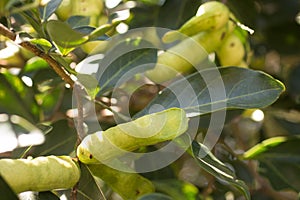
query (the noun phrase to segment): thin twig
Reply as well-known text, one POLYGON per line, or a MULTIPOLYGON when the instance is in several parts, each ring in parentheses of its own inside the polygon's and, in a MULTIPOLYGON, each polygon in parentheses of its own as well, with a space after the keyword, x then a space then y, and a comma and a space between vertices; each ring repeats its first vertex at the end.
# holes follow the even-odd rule
POLYGON ((78 112, 76 122, 76 127, 78 135, 79 142, 80 141, 84 138, 85 135, 84 126, 83 114, 84 116, 83 108, 83 104, 82 99, 85 95, 84 88, 79 82, 75 82, 74 87, 74 92, 76 100, 77 108, 78 112))
MULTIPOLYGON (((54 71, 67 83, 73 88, 74 82, 71 78, 69 73, 65 70, 65 68, 61 65, 54 59, 49 55, 41 50, 36 46, 28 41, 24 41, 20 43, 17 44, 19 45, 30 51, 35 54, 35 55, 40 57, 45 60, 54 71)), ((2 35, 6 37, 15 42, 18 42, 16 41, 17 37, 17 34, 10 30, 2 24, 0 22, 0 35, 2 35)))
POLYGON ((16 35, 17 36, 14 32, 10 30, 1 23, 0 24, 0 34, 8 38, 13 41, 17 40, 16 39, 16 35))

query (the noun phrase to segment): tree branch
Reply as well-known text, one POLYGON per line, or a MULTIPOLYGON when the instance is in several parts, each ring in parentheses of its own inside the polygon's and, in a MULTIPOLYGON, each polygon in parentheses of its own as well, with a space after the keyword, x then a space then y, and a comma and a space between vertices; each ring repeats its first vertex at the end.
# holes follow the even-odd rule
MULTIPOLYGON (((24 41, 20 43, 17 44, 19 45, 35 54, 35 55, 40 57, 45 60, 54 71, 67 83, 73 88, 74 82, 71 78, 69 73, 65 70, 63 66, 59 65, 61 64, 59 63, 49 55, 41 50, 36 46, 28 41, 24 41)), ((17 34, 10 30, 2 24, 0 22, 0 34, 6 37, 15 42, 16 42, 17 36, 17 34)))

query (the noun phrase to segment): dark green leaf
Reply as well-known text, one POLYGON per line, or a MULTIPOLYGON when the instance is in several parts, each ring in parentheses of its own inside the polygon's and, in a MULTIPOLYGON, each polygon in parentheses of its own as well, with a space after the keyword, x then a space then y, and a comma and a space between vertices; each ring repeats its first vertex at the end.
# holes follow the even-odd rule
POLYGON ((48 18, 55 12, 57 8, 60 4, 63 1, 61 0, 52 0, 48 2, 45 6, 40 8, 39 11, 40 9, 40 14, 42 17, 43 21, 47 21, 48 18))
POLYGON ((87 166, 83 164, 81 164, 81 176, 78 185, 78 194, 77 199, 80 200, 99 200, 106 199, 99 185, 99 184, 92 175, 91 172, 87 166))
POLYGON ((209 151, 207 147, 202 144, 195 141, 193 141, 192 146, 193 155, 197 162, 203 169, 211 174, 217 178, 228 183, 232 185, 242 193, 246 198, 246 199, 250 200, 250 194, 248 188, 243 181, 236 179, 234 172, 224 164, 220 161, 209 151))
POLYGON ((94 176, 98 177, 104 181, 106 183, 117 193, 125 199, 131 200, 135 199, 141 195, 148 193, 154 192, 154 188, 151 182, 147 179, 136 173, 131 173, 119 171, 102 164, 97 164, 99 165, 89 165, 89 168, 94 176))
POLYGON ((34 147, 31 153, 33 157, 44 155, 42 156, 49 155, 67 155, 74 151, 76 140, 77 142, 77 134, 75 128, 69 127, 68 123, 66 120, 56 121, 53 125, 52 123, 53 129, 47 134, 46 135, 46 140, 44 144, 39 146, 34 147))
POLYGON ((160 192, 164 193, 172 197, 173 200, 183 200, 181 199, 188 200, 193 200, 197 199, 198 191, 197 187, 187 182, 182 181, 175 179, 170 179, 166 180, 157 180, 153 182, 157 191, 160 192))
POLYGON ((73 28, 84 26, 85 26, 89 25, 90 19, 90 17, 84 16, 71 16, 71 17, 67 19, 67 23, 73 28))
POLYGON ((19 77, 7 73, 3 74, 0 74, 0 103, 1 101, 0 108, 0 112, 4 112, 10 114, 14 114, 19 115, 23 117, 32 122, 36 120, 38 116, 39 110, 38 106, 34 99, 33 92, 32 88, 27 87, 22 81, 19 77))
POLYGON ((18 200, 17 196, 16 195, 8 185, 2 177, 0 174, 0 192, 1 200, 18 200))
POLYGON ((258 144, 246 152, 245 151, 244 158, 247 159, 254 159, 259 161, 259 168, 260 173, 268 178, 272 185, 276 190, 288 189, 292 188, 296 191, 300 191, 300 177, 299 173, 300 167, 300 154, 299 156, 300 136, 295 136, 293 137, 274 137, 266 140, 259 144, 258 144))
POLYGON ((60 198, 53 193, 49 191, 45 191, 47 192, 39 192, 38 196, 38 200, 60 200, 60 198))
POLYGON ((100 90, 99 94, 102 94, 107 91, 113 88, 113 87, 117 87, 129 79, 134 77, 135 74, 141 73, 154 67, 157 59, 157 53, 156 49, 152 48, 151 44, 145 41, 138 39, 132 39, 132 40, 119 43, 110 53, 105 56, 103 60, 100 61, 100 66, 97 73, 97 77, 99 81, 100 90), (125 53, 121 52, 125 50, 125 53))
POLYGON ((143 197, 138 198, 138 200, 172 200, 174 199, 169 196, 163 194, 157 193, 150 193, 152 194, 148 194, 141 196, 143 197))
POLYGON ((172 107, 179 107, 184 109, 188 115, 190 114, 193 116, 202 115, 225 109, 241 109, 260 108, 265 107, 273 103, 285 89, 283 84, 265 73, 248 69, 236 67, 224 67, 220 68, 209 69, 194 73, 173 83, 165 89, 152 101, 147 106, 144 110, 140 112, 137 116, 141 116, 147 113, 152 106, 156 104, 161 105, 164 109, 172 107))

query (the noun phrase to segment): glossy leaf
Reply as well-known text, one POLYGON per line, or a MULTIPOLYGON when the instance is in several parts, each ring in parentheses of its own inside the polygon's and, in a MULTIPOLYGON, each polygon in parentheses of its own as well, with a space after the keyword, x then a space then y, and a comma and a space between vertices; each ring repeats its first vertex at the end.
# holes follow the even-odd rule
POLYGON ((48 40, 41 38, 33 38, 35 39, 31 39, 30 42, 37 45, 41 46, 45 51, 48 51, 51 47, 52 49, 52 45, 48 40))
POLYGON ((41 15, 43 20, 46 21, 56 10, 62 1, 63 0, 52 0, 48 2, 45 6, 40 8, 40 15, 41 15))
POLYGON ((97 73, 97 77, 99 81, 100 90, 98 94, 102 94, 107 91, 113 88, 113 87, 117 87, 129 79, 134 77, 135 74, 141 73, 154 67, 154 63, 156 63, 157 57, 157 53, 156 49, 152 48, 148 42, 138 39, 133 39, 129 41, 122 42, 115 46, 114 49, 101 60, 99 64, 100 66, 97 73), (121 52, 125 50, 125 53, 121 52))
POLYGON ((197 162, 201 167, 203 169, 211 174, 217 178, 218 178, 233 186, 237 189, 244 195, 247 200, 250 200, 250 194, 248 188, 244 182, 240 180, 236 179, 236 177, 233 171, 220 161, 209 151, 207 147, 202 144, 195 141, 193 141, 192 145, 192 149, 193 155, 197 162))
POLYGON ((77 199, 80 200, 85 200, 89 199, 94 200, 104 200, 106 199, 101 189, 98 181, 96 181, 88 167, 88 166, 85 165, 83 163, 81 166, 81 176, 78 185, 78 192, 77 199))
POLYGON ((148 193, 154 192, 154 188, 151 182, 147 179, 136 173, 131 173, 119 171, 117 170, 101 164, 96 164, 98 165, 89 165, 89 168, 94 176, 96 176, 103 180, 106 183, 116 192, 125 199, 132 200, 137 198, 139 196, 148 193), (130 190, 127 189, 130 188, 130 190))
POLYGON ((148 104, 146 108, 137 115, 138 116, 144 115, 155 104, 161 105, 164 109, 172 107, 179 107, 185 110, 187 114, 193 116, 202 115, 225 109, 241 109, 260 108, 268 106, 277 100, 281 92, 285 90, 284 86, 281 82, 262 72, 238 67, 224 67, 218 68, 209 69, 194 73, 173 83, 157 95, 155 99, 148 104))
POLYGON ((299 152, 300 138, 299 136, 292 137, 274 137, 266 140, 258 144, 250 149, 244 153, 244 159, 254 159, 259 161, 259 172, 263 175, 268 178, 273 187, 277 190, 292 188, 296 191, 300 191, 300 174, 299 176, 300 157, 299 152))
POLYGON ((52 40, 60 51, 62 55, 66 55, 70 52, 76 47, 82 44, 88 40, 89 39, 82 34, 74 30, 66 23, 59 21, 52 20, 48 22, 47 21, 46 28, 48 33, 52 40))

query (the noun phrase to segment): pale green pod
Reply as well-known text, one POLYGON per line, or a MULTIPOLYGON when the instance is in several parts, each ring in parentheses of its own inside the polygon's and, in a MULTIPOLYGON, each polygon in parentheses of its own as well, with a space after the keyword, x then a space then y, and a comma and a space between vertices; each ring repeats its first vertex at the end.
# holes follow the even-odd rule
POLYGON ((187 36, 192 36, 199 33, 199 32, 212 30, 216 30, 226 25, 229 20, 230 11, 229 10, 225 4, 215 1, 211 1, 205 3, 200 6, 196 14, 197 15, 193 17, 184 24, 176 31, 171 31, 165 34, 163 38, 163 42, 169 43, 174 41, 178 39, 182 39, 182 34, 186 35, 187 36))
POLYGON ((93 175, 98 177, 111 187, 114 191, 120 195, 123 199, 128 200, 134 200, 138 198, 140 196, 149 193, 153 193, 155 190, 154 186, 151 181, 145 178, 139 174, 137 173, 132 173, 120 171, 114 169, 102 164, 94 164, 88 166, 93 175), (130 188, 130 190, 127 189, 130 188))
POLYGON ((155 144, 169 140, 171 140, 184 133, 188 127, 188 119, 186 116, 185 111, 179 108, 171 108, 160 112, 147 115, 137 119, 131 122, 120 124, 105 131, 100 131, 85 137, 77 149, 77 155, 80 161, 87 164, 92 164, 99 163, 99 161, 105 161, 135 150, 141 147, 155 144))
POLYGON ((239 37, 234 32, 228 36, 224 42, 216 52, 219 59, 221 65, 224 66, 239 66, 242 62, 244 58, 246 52, 243 44, 239 37))
POLYGON ((233 31, 235 26, 233 22, 229 21, 227 25, 217 30, 211 31, 205 31, 197 34, 191 37, 187 38, 178 44, 172 47, 165 52, 159 55, 155 68, 146 72, 146 76, 154 82, 157 83, 161 83, 169 80, 173 78, 178 74, 187 74, 195 70, 193 66, 195 66, 200 63, 207 58, 208 54, 213 52, 217 50, 221 45, 229 34, 233 31))
POLYGON ((14 192, 18 193, 26 191, 47 191, 55 189, 61 189, 72 188, 78 181, 80 177, 80 170, 78 165, 68 156, 49 156, 45 157, 39 157, 32 159, 0 159, 0 174, 8 184, 13 190, 14 192))

